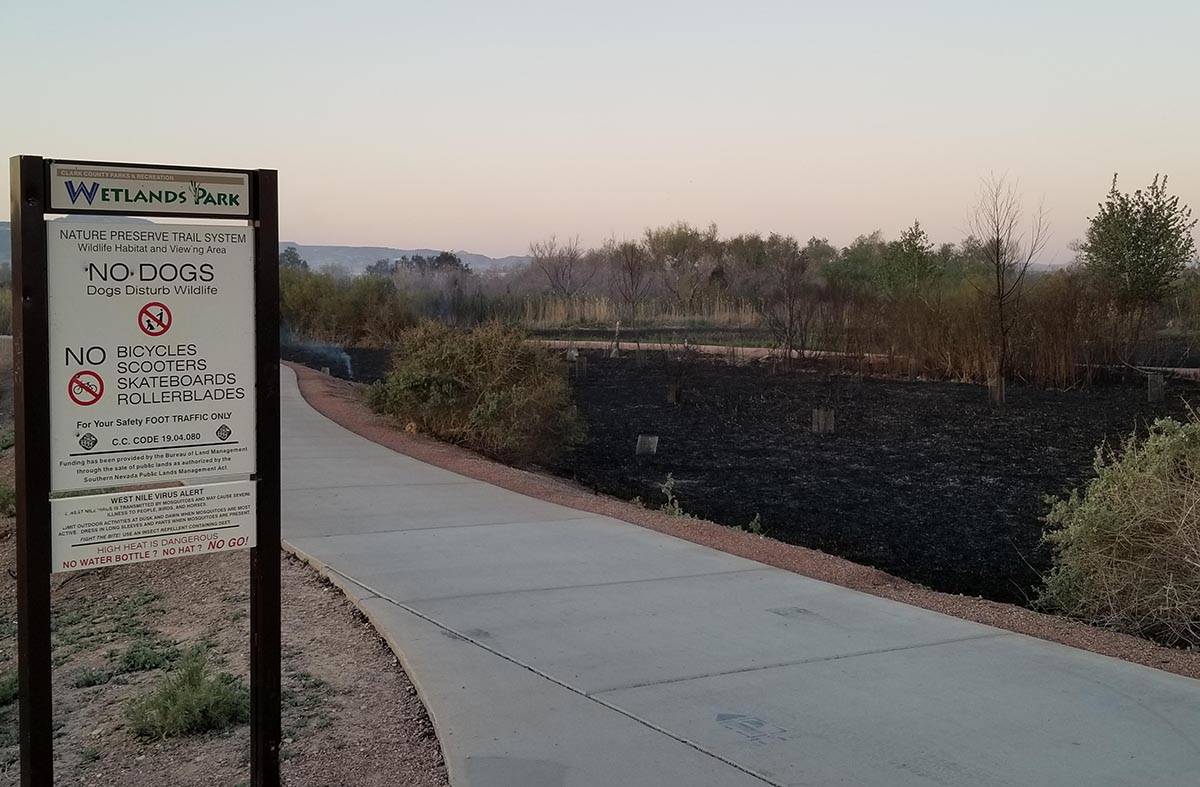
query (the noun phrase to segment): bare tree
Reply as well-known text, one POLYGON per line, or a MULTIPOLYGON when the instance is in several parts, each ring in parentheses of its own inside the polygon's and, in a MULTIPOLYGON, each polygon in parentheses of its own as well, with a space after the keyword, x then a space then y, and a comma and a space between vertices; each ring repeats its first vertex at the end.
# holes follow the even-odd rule
POLYGON ((606 246, 606 255, 612 270, 612 281, 614 290, 627 321, 631 323, 636 319, 639 304, 648 293, 651 285, 652 261, 641 244, 631 241, 616 242, 611 240, 606 246))
MULTIPOLYGON (((972 236, 980 240, 980 250, 987 272, 987 284, 975 288, 989 300, 989 320, 993 355, 994 376, 1001 386, 1006 378, 1010 365, 1010 336, 1020 316, 1020 303, 1027 272, 1044 248, 1049 236, 1049 226, 1044 206, 1040 205, 1026 223, 1021 198, 1015 183, 1010 183, 1003 177, 991 176, 982 182, 976 203, 968 217, 968 225, 972 236)), ((996 399, 1003 401, 1002 387, 996 399)))
POLYGON ((803 354, 806 349, 818 306, 810 258, 794 237, 773 234, 764 242, 762 258, 752 282, 757 307, 776 342, 784 352, 785 365, 790 365, 794 354, 803 354))
POLYGON ((530 251, 533 267, 543 275, 552 291, 569 299, 573 298, 591 282, 597 271, 593 258, 582 251, 577 237, 560 244, 552 234, 548 239, 531 244, 530 251))

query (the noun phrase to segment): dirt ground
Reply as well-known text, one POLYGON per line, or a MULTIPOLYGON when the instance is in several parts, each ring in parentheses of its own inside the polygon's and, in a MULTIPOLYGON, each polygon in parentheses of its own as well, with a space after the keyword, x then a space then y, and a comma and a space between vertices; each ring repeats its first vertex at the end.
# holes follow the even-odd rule
POLYGON ((589 352, 586 376, 576 376, 572 386, 588 427, 587 441, 549 469, 591 489, 625 499, 639 498, 656 507, 665 499, 659 488, 670 474, 684 512, 731 526, 745 527, 756 518, 769 537, 828 552, 940 590, 1020 603, 1030 598, 1050 560, 1041 542, 1046 495, 1060 495, 1090 477, 1095 446, 1103 439, 1118 439, 1161 415, 1186 416, 1188 402, 1200 402, 1200 386, 1170 382, 1165 403, 1148 404, 1144 386, 1114 384, 1066 392, 1010 386, 1004 409, 990 408, 983 387, 953 383, 836 377, 810 372, 773 372, 765 363, 733 364, 700 358, 685 372, 682 404, 668 402, 669 373, 658 354, 613 359, 589 352), (835 408, 835 434, 812 434, 812 409, 826 406, 835 408), (659 436, 655 456, 634 455, 639 434, 659 436))
MULTIPOLYGON (((248 679, 249 553, 241 552, 110 568, 55 576, 53 598, 56 785, 235 785, 249 782, 249 730, 246 724, 221 733, 152 742, 137 740, 127 727, 126 710, 131 701, 150 692, 171 665, 129 671, 131 651, 169 659, 197 644, 205 644, 216 667, 248 679)), ((283 557, 283 777, 290 785, 446 785, 448 779, 432 724, 413 687, 387 646, 341 593, 295 559, 283 557)), ((10 570, 0 576, 0 677, 16 671, 16 622, 12 519, 0 519, 0 564, 10 570)), ((17 784, 17 703, 0 706, 0 784, 17 784)), ((0 480, 12 485, 12 450, 0 457, 0 480)))
POLYGON ((833 555, 696 518, 680 517, 620 500, 546 473, 503 465, 467 450, 402 430, 369 410, 363 400, 363 387, 295 365, 302 395, 314 408, 340 425, 372 441, 431 464, 523 494, 624 521, 830 583, 984 624, 1195 678, 1200 678, 1200 651, 1168 648, 1141 638, 1102 629, 1017 606, 976 597, 937 592, 873 568, 833 555))

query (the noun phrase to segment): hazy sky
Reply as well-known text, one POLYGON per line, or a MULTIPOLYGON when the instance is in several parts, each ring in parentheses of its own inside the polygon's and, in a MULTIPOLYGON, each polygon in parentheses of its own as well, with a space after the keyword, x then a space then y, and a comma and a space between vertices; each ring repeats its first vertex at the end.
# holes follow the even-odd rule
POLYGON ((361 2, 32 2, 0 0, 0 56, 6 99, 0 117, 0 152, 78 158, 278 168, 281 180, 282 236, 299 242, 447 247, 493 254, 523 253, 532 238, 579 234, 589 244, 674 220, 717 223, 724 234, 753 230, 825 236, 838 245, 878 227, 891 236, 918 217, 936 241, 959 240, 979 177, 993 171, 1018 179, 1031 204, 1044 196, 1054 227, 1050 256, 1063 259, 1117 170, 1130 188, 1168 171, 1174 190, 1200 210, 1200 2, 982 2, 729 1, 361 2))

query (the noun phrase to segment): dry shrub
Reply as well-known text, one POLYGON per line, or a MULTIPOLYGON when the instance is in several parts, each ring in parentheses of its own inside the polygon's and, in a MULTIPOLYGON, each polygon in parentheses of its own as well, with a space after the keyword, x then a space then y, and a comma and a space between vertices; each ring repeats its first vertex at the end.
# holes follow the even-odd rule
POLYGON ((1194 417, 1185 423, 1163 418, 1155 422, 1143 440, 1132 434, 1117 451, 1101 446, 1095 460, 1096 477, 1083 489, 1055 502, 1046 520, 1051 528, 1045 537, 1055 551, 1055 563, 1039 601, 1047 608, 1106 627, 1147 636, 1172 645, 1200 645, 1200 422, 1194 417))
POLYGON ((614 322, 624 319, 640 325, 723 327, 758 326, 759 316, 751 300, 717 294, 696 299, 691 305, 680 304, 672 299, 657 297, 646 297, 638 302, 635 315, 628 315, 620 303, 605 295, 579 295, 570 298, 554 294, 531 294, 520 297, 520 312, 514 315, 524 325, 537 329, 552 329, 576 326, 611 326, 614 322))
POLYGON ((390 375, 371 390, 370 405, 377 411, 433 436, 471 448, 505 461, 519 463, 543 462, 582 438, 582 429, 560 358, 548 349, 528 342, 526 333, 494 322, 468 331, 433 322, 426 322, 401 334, 390 375))
MULTIPOLYGON (((1071 269, 1041 275, 1028 281, 1020 300, 1011 304, 1017 315, 1010 330, 1008 366, 1014 379, 1041 386, 1067 388, 1089 382, 1097 367, 1120 362, 1120 339, 1111 305, 1081 271, 1071 269)), ((871 351, 887 356, 896 372, 904 372, 912 361, 923 375, 985 383, 995 363, 994 321, 988 299, 978 291, 982 284, 965 280, 928 295, 889 301, 866 295, 853 305, 848 321, 876 326, 869 343, 871 351)))
POLYGON ((1113 330, 1115 317, 1108 299, 1092 285, 1083 271, 1068 269, 1041 276, 1031 282, 1025 297, 1022 322, 1014 351, 1014 366, 1025 381, 1045 386, 1064 388, 1089 381, 1098 367, 1119 362, 1113 330))

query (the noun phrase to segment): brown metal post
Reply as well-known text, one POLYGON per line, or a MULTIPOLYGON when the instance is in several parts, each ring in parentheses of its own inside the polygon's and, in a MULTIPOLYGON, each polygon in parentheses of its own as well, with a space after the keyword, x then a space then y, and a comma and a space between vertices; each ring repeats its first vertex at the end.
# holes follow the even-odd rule
POLYGON ((15 432, 16 536, 20 752, 21 784, 28 787, 53 784, 53 746, 51 664, 51 562, 49 484, 49 334, 47 296, 46 180, 43 159, 35 156, 16 156, 10 159, 12 236, 13 358, 15 432))
POLYGON ((280 706, 281 702, 280 447, 279 364, 278 190, 275 170, 258 170, 253 175, 255 210, 255 260, 257 472, 257 542, 251 553, 251 782, 254 787, 276 787, 280 784, 279 753, 281 734, 280 706))

